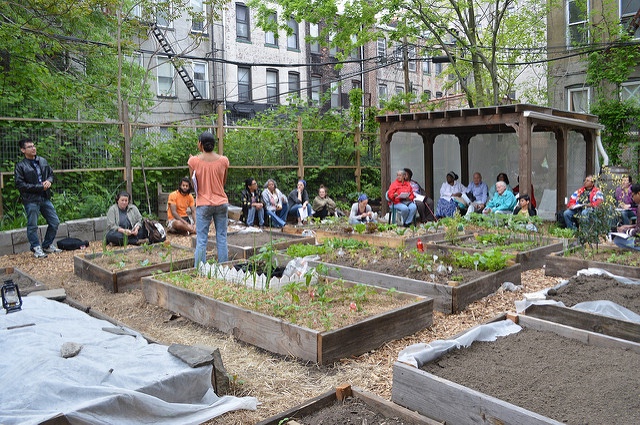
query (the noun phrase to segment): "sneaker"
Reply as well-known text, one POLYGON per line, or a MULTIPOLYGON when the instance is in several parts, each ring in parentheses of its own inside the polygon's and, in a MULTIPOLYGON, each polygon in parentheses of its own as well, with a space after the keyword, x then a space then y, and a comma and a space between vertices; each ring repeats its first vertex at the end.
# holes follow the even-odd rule
POLYGON ((45 254, 40 246, 38 246, 33 249, 33 254, 35 258, 46 258, 47 256, 47 254, 45 254))
POLYGON ((63 252, 62 251, 62 250, 57 247, 58 246, 52 245, 46 248, 43 248, 44 253, 50 254, 63 252))

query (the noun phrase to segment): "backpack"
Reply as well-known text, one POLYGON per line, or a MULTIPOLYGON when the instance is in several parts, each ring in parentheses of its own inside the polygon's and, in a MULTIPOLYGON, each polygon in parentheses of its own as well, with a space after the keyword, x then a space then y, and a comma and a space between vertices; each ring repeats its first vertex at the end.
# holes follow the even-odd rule
POLYGON ((147 232, 148 239, 151 244, 155 243, 164 242, 166 239, 166 232, 163 226, 157 221, 144 218, 143 223, 144 227, 147 232))
POLYGON ((66 251, 71 250, 84 249, 89 246, 89 240, 83 240, 76 238, 68 237, 66 238, 60 239, 57 243, 58 248, 66 251))

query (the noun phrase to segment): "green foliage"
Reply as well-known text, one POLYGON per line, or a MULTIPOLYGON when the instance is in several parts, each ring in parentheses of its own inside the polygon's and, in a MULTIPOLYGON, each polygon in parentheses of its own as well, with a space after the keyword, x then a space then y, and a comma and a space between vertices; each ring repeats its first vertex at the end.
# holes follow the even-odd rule
POLYGON ((510 260, 514 259, 516 255, 504 254, 500 249, 489 249, 481 253, 475 253, 471 254, 467 252, 459 251, 455 251, 450 254, 453 258, 453 263, 457 266, 469 269, 473 269, 477 266, 478 270, 495 272, 503 269, 507 267, 510 260))
POLYGON ((640 125, 640 105, 637 100, 631 99, 623 100, 620 95, 621 91, 621 84, 628 81, 640 61, 640 52, 631 38, 617 20, 612 26, 605 19, 594 35, 607 40, 611 38, 616 41, 607 49, 595 51, 589 55, 586 80, 587 84, 595 88, 595 101, 591 106, 591 112, 598 115, 600 123, 604 125, 604 129, 602 133, 602 142, 612 164, 637 167, 637 164, 622 164, 622 151, 629 145, 635 145, 635 154, 639 154, 637 140, 633 139, 631 129, 640 125))
MULTIPOLYGON (((527 67, 519 64, 544 59, 545 52, 539 49, 540 40, 545 38, 545 18, 551 4, 540 0, 529 1, 526 7, 511 7, 513 0, 475 0, 466 2, 439 0, 427 3, 417 0, 402 2, 391 0, 347 0, 339 2, 335 0, 319 0, 312 3, 295 0, 277 0, 279 28, 287 30, 286 20, 292 15, 300 22, 322 23, 317 41, 324 46, 338 49, 337 59, 344 59, 357 47, 381 38, 388 41, 387 58, 390 66, 396 66, 391 46, 406 42, 418 46, 417 57, 447 56, 451 61, 440 76, 445 84, 445 90, 454 85, 459 85, 471 106, 498 105, 515 87, 515 80, 527 67)), ((404 95, 393 97, 385 106, 388 110, 403 111, 407 109, 406 100, 413 98, 407 86, 404 95)), ((249 0, 249 6, 258 10, 258 22, 266 22, 266 17, 273 8, 257 0, 249 0)), ((530 79, 520 89, 535 94, 537 81, 530 79)), ((533 97, 537 99, 545 99, 543 93, 533 97)))

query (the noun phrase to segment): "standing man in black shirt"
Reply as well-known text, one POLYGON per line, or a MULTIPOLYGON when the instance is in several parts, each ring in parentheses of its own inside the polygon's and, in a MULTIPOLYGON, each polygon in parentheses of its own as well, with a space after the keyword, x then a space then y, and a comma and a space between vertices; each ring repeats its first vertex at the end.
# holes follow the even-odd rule
POLYGON ((19 141, 19 146, 25 158, 15 165, 15 184, 21 195, 27 218, 27 235, 31 250, 36 258, 46 258, 48 253, 55 253, 62 252, 53 243, 59 224, 59 219, 51 200, 51 186, 53 182, 53 172, 46 159, 36 155, 36 146, 31 138, 26 138, 19 141), (41 213, 48 225, 44 239, 41 245, 38 234, 38 217, 41 213))

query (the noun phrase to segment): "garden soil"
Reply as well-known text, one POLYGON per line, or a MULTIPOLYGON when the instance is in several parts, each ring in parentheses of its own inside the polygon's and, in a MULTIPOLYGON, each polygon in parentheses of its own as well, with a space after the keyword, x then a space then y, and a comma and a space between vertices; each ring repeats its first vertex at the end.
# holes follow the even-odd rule
MULTIPOLYGON (((522 299, 524 293, 534 292, 557 285, 560 279, 545 276, 542 269, 527 271, 522 274, 522 289, 518 292, 499 291, 472 304, 458 314, 450 315, 434 312, 433 325, 410 336, 387 343, 377 349, 356 357, 346 358, 332 364, 322 366, 272 354, 237 341, 232 336, 198 325, 174 313, 146 303, 141 290, 112 294, 99 284, 81 279, 73 273, 73 256, 82 251, 69 251, 51 255, 43 259, 34 259, 30 252, 0 256, 0 267, 15 267, 39 280, 49 288, 64 288, 68 297, 94 311, 99 312, 141 332, 154 341, 164 344, 202 345, 219 348, 227 371, 231 378, 231 394, 239 396, 255 396, 261 403, 256 411, 242 411, 232 412, 211 420, 207 424, 241 425, 252 424, 291 408, 343 384, 353 385, 389 400, 391 395, 392 368, 399 351, 411 344, 449 338, 474 326, 488 321, 503 313, 515 310, 514 301, 522 299)), ((191 248, 191 237, 168 234, 168 240, 172 243, 191 248)), ((101 241, 93 242, 86 252, 101 252, 101 241)), ((569 390, 580 394, 586 390, 576 384, 569 390)), ((492 372, 502 374, 501 368, 497 365, 492 372)), ((603 394, 599 387, 592 392, 603 394)))
POLYGON ((640 354, 622 349, 591 346, 551 333, 526 328, 515 334, 500 338, 494 342, 475 342, 469 347, 447 353, 439 359, 425 365, 422 369, 437 376, 567 424, 596 424, 625 425, 640 422, 640 387, 636 384, 640 378, 640 354))
POLYGON ((623 284, 610 277, 606 276, 579 275, 571 278, 568 284, 557 289, 557 291, 550 291, 554 295, 548 294, 547 298, 550 299, 563 302, 567 307, 571 307, 580 302, 606 300, 613 302, 626 308, 640 315, 640 284, 623 284))

